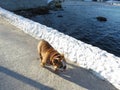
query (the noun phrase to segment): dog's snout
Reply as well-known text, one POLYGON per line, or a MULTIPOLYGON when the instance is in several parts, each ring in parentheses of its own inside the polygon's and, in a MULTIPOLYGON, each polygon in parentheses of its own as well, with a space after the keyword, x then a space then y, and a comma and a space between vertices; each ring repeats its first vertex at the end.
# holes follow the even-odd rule
POLYGON ((64 67, 62 66, 64 65, 60 65, 60 68, 64 67))
POLYGON ((66 69, 66 66, 64 66, 63 69, 66 69))

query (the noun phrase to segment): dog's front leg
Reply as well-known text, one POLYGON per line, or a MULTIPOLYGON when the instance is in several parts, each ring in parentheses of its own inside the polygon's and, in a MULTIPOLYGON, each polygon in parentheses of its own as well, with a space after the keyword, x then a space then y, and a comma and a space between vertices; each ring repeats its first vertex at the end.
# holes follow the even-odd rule
POLYGON ((43 57, 40 64, 42 67, 46 67, 45 66, 47 62, 48 56, 44 57, 43 57))
POLYGON ((54 71, 57 72, 58 70, 57 66, 54 66, 54 71))
POLYGON ((45 67, 46 61, 43 57, 43 59, 41 61, 40 65, 43 67, 45 67))

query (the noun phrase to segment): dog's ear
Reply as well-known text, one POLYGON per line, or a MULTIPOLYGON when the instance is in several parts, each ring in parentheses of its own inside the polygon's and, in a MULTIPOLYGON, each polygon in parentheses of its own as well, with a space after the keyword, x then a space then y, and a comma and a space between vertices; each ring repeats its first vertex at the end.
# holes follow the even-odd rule
POLYGON ((62 52, 61 56, 64 58, 64 54, 62 52))
POLYGON ((64 55, 65 54, 61 54, 62 60, 66 62, 64 55))
POLYGON ((58 60, 56 59, 54 59, 54 63, 57 64, 58 62, 58 60))
POLYGON ((64 59, 64 54, 61 54, 62 59, 64 59))

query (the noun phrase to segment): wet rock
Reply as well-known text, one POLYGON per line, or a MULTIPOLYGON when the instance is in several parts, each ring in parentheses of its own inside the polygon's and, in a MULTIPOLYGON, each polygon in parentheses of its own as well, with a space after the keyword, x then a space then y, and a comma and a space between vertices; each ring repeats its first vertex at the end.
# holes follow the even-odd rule
POLYGON ((99 16, 95 18, 97 19, 97 20, 102 22, 107 21, 107 18, 100 16, 99 16))
POLYGON ((56 8, 62 8, 61 2, 56 2, 55 5, 56 8))
POLYGON ((36 8, 24 9, 13 11, 15 14, 21 15, 27 18, 30 18, 36 15, 40 15, 49 14, 49 10, 48 7, 38 7, 36 8))
POLYGON ((62 9, 62 5, 60 4, 63 2, 59 1, 52 1, 48 3, 48 8, 51 10, 57 10, 62 9))
POLYGON ((48 14, 49 13, 49 9, 46 7, 37 7, 39 8, 35 8, 31 9, 31 12, 35 14, 41 14, 39 15, 44 14, 48 14))
POLYGON ((62 15, 58 15, 57 17, 64 17, 62 15))

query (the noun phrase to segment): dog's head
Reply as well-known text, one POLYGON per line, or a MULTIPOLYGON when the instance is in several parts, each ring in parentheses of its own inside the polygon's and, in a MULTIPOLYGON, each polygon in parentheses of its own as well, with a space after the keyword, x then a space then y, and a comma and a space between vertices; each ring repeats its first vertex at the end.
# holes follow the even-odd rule
POLYGON ((53 65, 54 65, 56 69, 58 69, 62 71, 66 69, 66 62, 64 56, 65 55, 60 55, 56 56, 53 60, 53 65))

